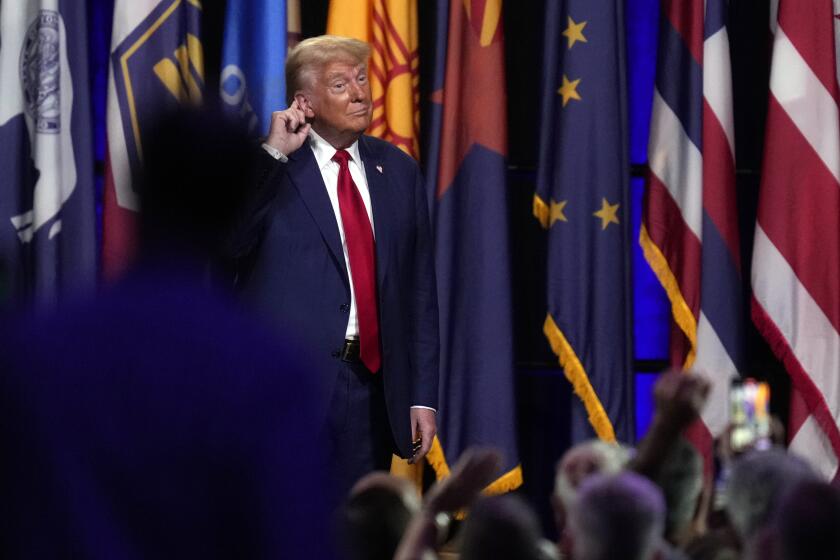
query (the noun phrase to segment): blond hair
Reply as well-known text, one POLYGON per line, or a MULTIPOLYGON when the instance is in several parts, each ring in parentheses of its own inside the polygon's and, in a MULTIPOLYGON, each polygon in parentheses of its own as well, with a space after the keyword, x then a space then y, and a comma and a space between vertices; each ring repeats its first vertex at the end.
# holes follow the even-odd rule
POLYGON ((312 74, 322 68, 328 63, 337 61, 358 64, 366 63, 370 55, 370 48, 367 43, 351 38, 328 35, 323 35, 304 40, 296 46, 292 50, 287 56, 285 69, 287 93, 287 102, 291 104, 296 92, 310 86, 313 79, 312 74))

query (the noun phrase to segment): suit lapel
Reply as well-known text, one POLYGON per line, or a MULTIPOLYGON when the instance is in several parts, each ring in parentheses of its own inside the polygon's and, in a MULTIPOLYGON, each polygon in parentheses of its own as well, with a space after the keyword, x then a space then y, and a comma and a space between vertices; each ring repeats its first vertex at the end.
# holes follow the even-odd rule
POLYGON ((363 162, 371 200, 373 220, 375 231, 375 241, 377 265, 377 278, 379 285, 383 283, 387 266, 387 262, 390 251, 390 233, 393 227, 391 223, 393 216, 390 200, 390 194, 385 176, 380 151, 363 135, 359 140, 360 155, 363 162))
POLYGON ((302 147, 289 156, 289 163, 288 174, 293 184, 317 225, 326 244, 335 259, 343 279, 350 287, 338 227, 333 209, 324 182, 313 153, 306 143, 302 147))

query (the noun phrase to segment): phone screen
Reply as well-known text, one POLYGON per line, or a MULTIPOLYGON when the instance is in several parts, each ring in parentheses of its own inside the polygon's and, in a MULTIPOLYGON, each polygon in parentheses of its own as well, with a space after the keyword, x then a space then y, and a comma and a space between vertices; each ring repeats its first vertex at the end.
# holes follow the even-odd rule
POLYGON ((732 427, 730 444, 733 451, 742 451, 749 447, 754 447, 758 449, 765 449, 770 446, 769 385, 765 382, 759 382, 754 379, 734 380, 730 392, 730 406, 731 416, 730 420, 732 427))

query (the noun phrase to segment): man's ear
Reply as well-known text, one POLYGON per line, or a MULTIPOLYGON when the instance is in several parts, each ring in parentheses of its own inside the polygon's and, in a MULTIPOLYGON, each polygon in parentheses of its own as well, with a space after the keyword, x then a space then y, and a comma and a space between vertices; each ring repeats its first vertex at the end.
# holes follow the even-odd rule
POLYGON ((309 99, 308 95, 302 91, 297 91, 294 96, 294 98, 301 110, 303 111, 306 118, 313 118, 315 114, 309 99))

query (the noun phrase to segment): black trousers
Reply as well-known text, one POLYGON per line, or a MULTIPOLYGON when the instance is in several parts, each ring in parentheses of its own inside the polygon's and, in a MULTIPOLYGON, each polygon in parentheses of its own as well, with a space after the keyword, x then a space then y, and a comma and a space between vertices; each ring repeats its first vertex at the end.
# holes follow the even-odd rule
POLYGON ((373 375, 362 363, 340 362, 340 369, 333 395, 327 421, 329 457, 333 472, 334 489, 339 500, 343 500, 357 480, 366 474, 376 470, 388 470, 396 448, 387 414, 383 384, 383 371, 373 375))

